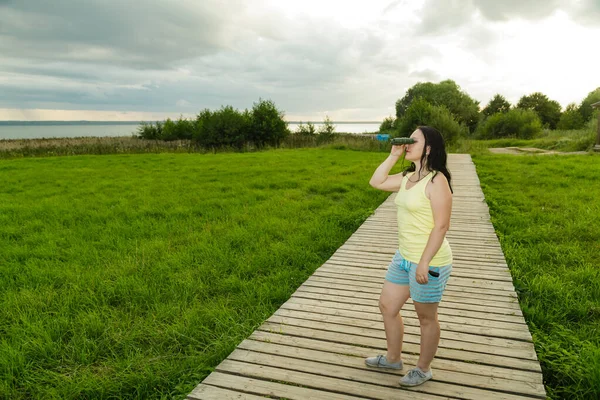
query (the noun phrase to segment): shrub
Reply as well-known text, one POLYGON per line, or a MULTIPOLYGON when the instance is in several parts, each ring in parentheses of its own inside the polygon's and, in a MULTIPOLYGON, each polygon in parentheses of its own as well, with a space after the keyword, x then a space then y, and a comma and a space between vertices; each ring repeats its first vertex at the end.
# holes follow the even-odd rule
POLYGON ((265 100, 259 99, 259 103, 254 103, 251 115, 248 139, 252 141, 259 148, 265 145, 269 145, 278 147, 282 140, 286 138, 290 133, 287 123, 284 119, 284 113, 276 108, 275 104, 270 100, 265 100))
POLYGON ((562 114, 560 119, 557 125, 557 129, 562 130, 573 130, 580 129, 586 124, 578 109, 576 103, 572 103, 567 106, 565 110, 562 114))
POLYGON ((196 133, 193 139, 200 145, 206 147, 219 147, 230 146, 238 148, 242 148, 247 141, 247 132, 249 131, 251 116, 247 110, 243 113, 230 106, 224 106, 220 110, 213 112, 206 109, 199 114, 196 123, 196 133))
POLYGON ((314 125, 309 121, 305 126, 300 120, 296 133, 301 136, 312 136, 316 135, 316 129, 314 125))
POLYGON ((192 138, 195 127, 194 125, 194 121, 186 119, 180 117, 176 122, 174 127, 176 139, 188 140, 192 138))
POLYGON ((535 92, 530 95, 523 96, 517 104, 516 108, 535 111, 539 117, 543 126, 552 129, 556 129, 557 123, 559 122, 561 115, 561 106, 557 101, 551 100, 545 95, 539 92, 535 92))
POLYGON ((138 137, 140 137, 144 139, 155 140, 158 138, 157 135, 157 129, 153 123, 151 123, 141 122, 139 127, 137 129, 137 133, 138 137))
POLYGON ((453 144, 460 138, 466 136, 468 129, 463 125, 458 123, 448 109, 443 106, 436 106, 432 105, 423 98, 417 98, 411 102, 411 104, 406 110, 403 117, 396 122, 397 130, 397 136, 408 136, 420 125, 428 125, 434 127, 439 130, 447 144, 453 144))
POLYGON ((327 115, 324 120, 323 125, 318 129, 318 133, 317 144, 330 143, 335 137, 335 126, 327 115))
POLYGON ((479 126, 476 132, 476 136, 481 139, 509 138, 530 139, 538 135, 542 132, 542 125, 539 117, 533 110, 513 109, 505 113, 498 113, 491 116, 484 120, 479 126))
POLYGON ((593 91, 588 94, 579 107, 579 111, 583 118, 585 122, 589 121, 592 117, 593 111, 591 104, 595 103, 600 101, 600 87, 593 91))
POLYGON ((161 136, 157 139, 168 141, 176 140, 177 139, 176 134, 176 124, 169 118, 167 118, 167 119, 164 123, 161 136))
POLYGON ((381 124, 379 128, 379 132, 386 133, 395 130, 396 120, 394 117, 390 116, 386 118, 385 118, 381 124))

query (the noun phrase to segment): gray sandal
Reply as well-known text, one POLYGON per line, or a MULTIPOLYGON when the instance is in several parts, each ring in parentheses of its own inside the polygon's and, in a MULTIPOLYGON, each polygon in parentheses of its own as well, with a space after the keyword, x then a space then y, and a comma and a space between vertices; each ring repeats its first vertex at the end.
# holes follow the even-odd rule
POLYGON ((367 366, 374 367, 382 368, 395 369, 399 370, 403 368, 403 364, 402 360, 394 363, 389 363, 387 360, 385 355, 376 355, 378 356, 370 357, 365 359, 365 363, 367 366))

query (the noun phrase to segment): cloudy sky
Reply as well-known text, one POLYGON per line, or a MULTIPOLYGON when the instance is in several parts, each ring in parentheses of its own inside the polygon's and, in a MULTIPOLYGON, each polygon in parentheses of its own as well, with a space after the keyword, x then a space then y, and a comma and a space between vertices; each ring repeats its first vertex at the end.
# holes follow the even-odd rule
POLYGON ((289 120, 322 120, 327 113, 333 120, 361 120, 378 121, 394 113, 394 103, 416 82, 452 79, 483 106, 498 92, 514 103, 523 95, 540 91, 564 105, 580 101, 600 84, 598 41, 600 37, 600 0, 559 1, 555 0, 372 0, 366 1, 298 0, 0 0, 0 119, 32 120, 41 119, 137 120, 196 114, 200 109, 231 105, 240 109, 249 108, 260 98, 273 100, 289 120))

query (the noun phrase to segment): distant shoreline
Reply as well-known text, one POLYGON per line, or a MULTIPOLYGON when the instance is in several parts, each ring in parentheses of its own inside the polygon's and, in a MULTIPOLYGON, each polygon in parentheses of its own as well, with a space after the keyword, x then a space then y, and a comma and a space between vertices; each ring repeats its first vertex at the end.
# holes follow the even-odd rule
MULTIPOLYGON (((143 122, 157 122, 155 121, 89 121, 85 120, 77 121, 24 121, 10 120, 8 121, 0 121, 0 126, 54 126, 63 125, 61 126, 70 125, 137 125, 143 122)), ((333 124, 380 124, 382 121, 332 121, 333 124)), ((306 124, 309 122, 313 124, 323 124, 323 121, 285 121, 289 124, 299 124, 301 123, 306 124)))

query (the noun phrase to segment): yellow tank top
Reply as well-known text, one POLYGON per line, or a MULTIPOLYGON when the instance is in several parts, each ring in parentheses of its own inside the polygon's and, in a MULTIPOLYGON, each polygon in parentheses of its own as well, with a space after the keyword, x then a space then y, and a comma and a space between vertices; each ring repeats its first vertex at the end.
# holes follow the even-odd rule
MULTIPOLYGON (((398 234, 399 234, 399 253, 407 260, 418 264, 425 248, 434 225, 433 215, 430 202, 425 193, 425 187, 435 174, 431 172, 407 191, 406 186, 407 179, 415 173, 412 172, 403 177, 400 188, 394 201, 397 206, 398 234)), ((449 243, 445 237, 442 245, 430 263, 430 266, 442 267, 452 264, 452 252, 449 243)))

